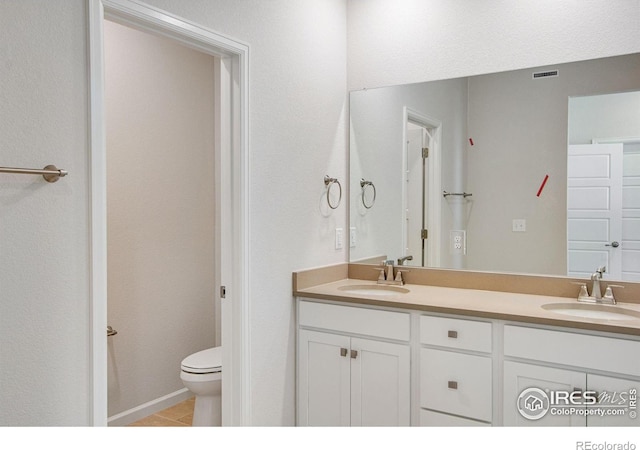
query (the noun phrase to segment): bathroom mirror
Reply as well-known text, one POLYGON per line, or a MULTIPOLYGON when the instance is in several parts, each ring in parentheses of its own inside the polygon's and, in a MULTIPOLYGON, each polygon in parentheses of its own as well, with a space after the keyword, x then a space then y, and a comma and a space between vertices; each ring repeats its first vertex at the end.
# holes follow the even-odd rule
MULTIPOLYGON (((350 262, 378 263, 382 256, 394 259, 410 255, 409 265, 497 272, 539 274, 566 276, 570 260, 582 262, 569 275, 586 276, 614 250, 636 258, 615 274, 604 274, 607 278, 640 281, 640 244, 640 208, 640 187, 636 181, 640 148, 640 54, 634 54, 477 76, 350 92, 350 262), (567 223, 568 191, 568 147, 574 144, 595 144, 619 142, 631 156, 625 171, 628 186, 623 193, 628 216, 623 222, 622 234, 598 238, 597 250, 571 249, 567 242, 585 223, 567 223), (363 201, 362 179, 375 185, 376 203, 368 208, 363 201), (612 103, 609 94, 624 94, 624 100, 612 103)), ((599 209, 599 192, 594 192, 592 205, 588 194, 582 197, 581 209, 599 209)), ((365 184, 364 196, 371 195, 370 184, 365 184)))

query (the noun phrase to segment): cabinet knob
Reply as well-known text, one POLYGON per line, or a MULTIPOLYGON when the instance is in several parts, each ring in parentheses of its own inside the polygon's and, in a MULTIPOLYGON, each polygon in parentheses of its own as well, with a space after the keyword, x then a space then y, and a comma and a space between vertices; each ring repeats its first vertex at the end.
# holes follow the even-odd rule
POLYGON ((455 381, 448 381, 448 388, 451 389, 457 390, 458 387, 458 383, 455 381))
POLYGON ((351 350, 350 355, 350 356, 352 359, 356 359, 357 357, 358 351, 356 350, 351 350))
POLYGON ((345 348, 341 348, 340 351, 340 356, 342 357, 346 357, 348 352, 349 351, 345 348))
POLYGON ((451 338, 457 339, 458 335, 458 332, 453 330, 449 330, 448 333, 448 337, 451 338))

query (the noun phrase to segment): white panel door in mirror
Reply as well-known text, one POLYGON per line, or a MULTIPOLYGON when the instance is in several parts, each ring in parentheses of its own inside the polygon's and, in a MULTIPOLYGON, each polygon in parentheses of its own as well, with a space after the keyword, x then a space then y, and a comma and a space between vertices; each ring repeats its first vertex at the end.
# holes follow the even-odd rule
POLYGON ((622 144, 589 144, 587 145, 570 145, 568 152, 567 183, 567 253, 568 275, 574 277, 588 277, 600 266, 606 266, 605 278, 620 279, 622 274, 622 250, 619 245, 622 240, 622 180, 623 148, 622 144))

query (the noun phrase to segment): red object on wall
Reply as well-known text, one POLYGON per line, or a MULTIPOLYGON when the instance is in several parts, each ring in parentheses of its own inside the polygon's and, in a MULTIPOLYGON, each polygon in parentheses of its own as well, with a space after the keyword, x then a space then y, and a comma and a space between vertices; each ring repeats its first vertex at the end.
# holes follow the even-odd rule
POLYGON ((547 174, 542 182, 542 183, 537 193, 537 197, 540 197, 541 194, 543 189, 544 188, 547 181, 549 177, 549 175, 547 174))

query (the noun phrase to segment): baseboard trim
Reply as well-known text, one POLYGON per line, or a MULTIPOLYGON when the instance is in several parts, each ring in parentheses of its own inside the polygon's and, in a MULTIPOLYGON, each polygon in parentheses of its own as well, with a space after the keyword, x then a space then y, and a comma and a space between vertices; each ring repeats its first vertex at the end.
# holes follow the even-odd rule
POLYGON ((108 426, 126 426, 145 417, 152 415, 162 410, 175 405, 193 396, 193 394, 186 388, 182 389, 153 400, 123 412, 112 416, 107 419, 108 426))

